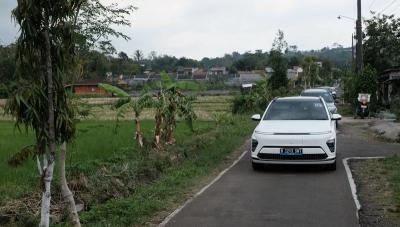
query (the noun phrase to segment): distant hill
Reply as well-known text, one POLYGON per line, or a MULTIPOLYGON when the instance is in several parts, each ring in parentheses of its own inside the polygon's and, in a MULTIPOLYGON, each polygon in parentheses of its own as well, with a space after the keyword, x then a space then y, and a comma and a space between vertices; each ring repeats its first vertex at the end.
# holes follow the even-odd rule
POLYGON ((346 48, 340 47, 336 48, 324 48, 320 50, 303 51, 302 50, 301 55, 306 56, 314 56, 320 59, 323 59, 328 60, 332 62, 338 67, 343 68, 347 66, 350 66, 352 61, 352 51, 351 47, 346 48))

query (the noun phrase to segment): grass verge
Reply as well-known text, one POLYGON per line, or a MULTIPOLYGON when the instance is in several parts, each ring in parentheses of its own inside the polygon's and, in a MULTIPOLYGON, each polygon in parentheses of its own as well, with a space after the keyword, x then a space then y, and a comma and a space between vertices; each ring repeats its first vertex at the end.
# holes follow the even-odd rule
POLYGON ((400 156, 394 156, 389 158, 383 159, 355 161, 351 164, 358 190, 358 194, 362 207, 360 214, 360 222, 362 226, 400 226, 400 169, 398 168, 400 164, 400 156))
MULTIPOLYGON (((67 170, 70 187, 75 193, 76 201, 85 205, 85 211, 81 213, 82 222, 88 226, 121 226, 144 225, 160 212, 167 211, 185 200, 184 194, 216 169, 226 157, 246 140, 254 126, 253 122, 241 116, 235 116, 229 121, 219 125, 210 121, 201 121, 196 123, 194 133, 183 123, 179 123, 175 134, 178 144, 169 147, 163 151, 156 152, 149 149, 138 149, 133 141, 134 125, 129 121, 121 123, 115 133, 115 122, 101 121, 86 121, 78 124, 78 134, 75 143, 69 146, 69 155, 67 163, 67 170)), ((36 225, 38 220, 37 203, 40 198, 36 192, 40 192, 39 179, 33 159, 18 169, 12 169, 5 163, 12 154, 23 146, 34 142, 30 132, 21 134, 14 131, 12 122, 0 122, 0 150, 0 176, 2 180, 0 187, 0 224, 23 225, 36 225), (34 204, 27 209, 25 205, 27 201, 34 204), (16 203, 19 207, 13 207, 16 203)), ((58 217, 53 219, 53 223, 64 225, 66 218, 60 207, 61 199, 59 195, 57 172, 53 184, 53 209, 51 213, 58 217)), ((151 139, 153 125, 153 121, 144 121, 142 125, 146 138, 151 139)))

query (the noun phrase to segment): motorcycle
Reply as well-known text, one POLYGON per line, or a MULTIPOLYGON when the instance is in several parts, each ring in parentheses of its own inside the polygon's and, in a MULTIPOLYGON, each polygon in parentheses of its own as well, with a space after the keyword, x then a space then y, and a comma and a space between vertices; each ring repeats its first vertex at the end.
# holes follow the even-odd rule
POLYGON ((357 119, 359 117, 362 119, 364 119, 370 116, 369 105, 371 95, 369 94, 359 94, 359 96, 357 100, 356 111, 355 117, 353 118, 357 119))

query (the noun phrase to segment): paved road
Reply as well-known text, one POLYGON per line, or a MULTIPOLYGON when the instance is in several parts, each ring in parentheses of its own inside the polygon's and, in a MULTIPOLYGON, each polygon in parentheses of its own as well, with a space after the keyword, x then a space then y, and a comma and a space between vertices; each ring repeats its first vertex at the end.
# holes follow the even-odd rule
POLYGON ((190 203, 173 218, 166 226, 180 226, 184 227, 193 226, 266 226, 273 227, 277 226, 320 227, 347 227, 358 226, 358 221, 356 217, 356 210, 348 183, 344 167, 341 161, 344 157, 365 156, 381 156, 400 152, 400 145, 385 144, 362 140, 353 135, 346 127, 342 127, 343 132, 338 137, 338 168, 336 172, 332 172, 308 167, 293 167, 289 169, 285 167, 276 167, 260 172, 253 172, 250 163, 250 156, 246 155, 242 160, 219 180, 202 194, 190 203))

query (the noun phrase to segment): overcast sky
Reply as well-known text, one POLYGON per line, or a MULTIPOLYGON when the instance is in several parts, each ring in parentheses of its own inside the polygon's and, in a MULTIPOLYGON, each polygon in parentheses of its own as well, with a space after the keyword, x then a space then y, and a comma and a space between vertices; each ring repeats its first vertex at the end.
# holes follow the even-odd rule
MULTIPOLYGON (((142 50, 146 55, 151 51, 163 54, 196 58, 222 56, 226 53, 252 51, 258 49, 269 50, 272 42, 278 29, 283 30, 290 45, 296 45, 302 50, 317 49, 337 43, 346 46, 351 46, 351 34, 354 30, 354 23, 350 20, 337 20, 339 14, 356 18, 356 0, 132 0, 133 4, 139 8, 130 18, 133 27, 125 28, 118 28, 130 36, 132 40, 127 42, 123 40, 113 40, 117 50, 126 52, 131 56, 136 49, 142 50)), ((16 0, 0 0, 0 44, 7 44, 14 41, 18 30, 11 19, 10 10, 16 6, 16 0)), ((369 9, 380 12, 385 9, 385 13, 400 13, 400 1, 386 0, 363 0, 363 12, 365 17, 370 17, 369 9)), ((107 2, 125 2, 128 0, 103 0, 107 2)))

